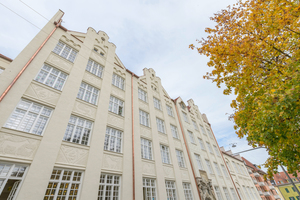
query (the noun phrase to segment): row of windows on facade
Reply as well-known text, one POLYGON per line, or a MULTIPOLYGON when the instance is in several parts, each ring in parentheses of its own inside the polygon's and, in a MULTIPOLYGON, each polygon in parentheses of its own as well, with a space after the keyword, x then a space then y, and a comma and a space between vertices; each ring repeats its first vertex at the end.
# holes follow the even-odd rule
MULTIPOLYGON (((243 167, 245 166, 241 164, 240 166, 239 164, 234 162, 233 160, 232 162, 231 162, 234 167, 234 168, 237 173, 243 174, 248 176, 249 175, 247 171, 246 167, 243 167)), ((226 160, 226 164, 231 172, 234 172, 232 167, 231 166, 231 165, 228 160, 226 160)))
MULTIPOLYGON (((54 168, 52 172, 44 197, 44 200, 55 200, 70 199, 74 200, 78 199, 82 183, 84 173, 81 171, 65 169, 58 169, 54 168)), ((17 194, 18 188, 23 180, 28 169, 28 166, 4 163, 0 163, 0 199, 4 188, 9 188, 12 180, 13 180, 18 184, 14 184, 11 188, 8 200, 12 200, 17 194)), ((123 178, 119 175, 101 173, 98 190, 98 200, 120 200, 121 178, 123 178)), ((156 179, 151 178, 143 178, 143 200, 153 200, 157 199, 156 179)), ((175 181, 165 180, 166 193, 168 199, 176 200, 178 199, 177 194, 175 181)), ((183 182, 182 184, 184 195, 186 200, 193 200, 193 196, 191 187, 191 183, 183 182)))
POLYGON ((250 200, 254 199, 254 200, 258 199, 259 200, 262 198, 255 192, 255 190, 252 186, 251 189, 248 185, 247 187, 243 185, 242 187, 243 189, 244 195, 245 193, 246 198, 244 198, 244 197, 239 187, 237 187, 238 192, 240 197, 241 197, 242 200, 244 199, 250 200))

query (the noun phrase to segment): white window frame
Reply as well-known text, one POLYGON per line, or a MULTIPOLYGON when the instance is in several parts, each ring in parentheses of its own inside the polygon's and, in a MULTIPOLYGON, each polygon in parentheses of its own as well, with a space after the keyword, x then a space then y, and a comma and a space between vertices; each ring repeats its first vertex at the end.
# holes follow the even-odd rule
POLYGON ((91 85, 84 82, 82 82, 79 89, 77 96, 78 99, 85 101, 94 105, 97 105, 99 94, 99 89, 91 85))
POLYGON ((13 129, 38 135, 42 135, 46 128, 52 113, 53 109, 49 107, 43 105, 29 100, 23 99, 21 99, 6 123, 5 126, 7 128, 13 129), (36 109, 40 107, 40 110, 36 109))
POLYGON ((170 156, 169 147, 164 145, 160 144, 161 155, 162 159, 162 163, 169 164, 171 164, 170 156))
POLYGON ((235 188, 230 188, 230 190, 234 200, 238 200, 237 194, 236 193, 234 189, 235 188))
POLYGON ((118 98, 111 95, 110 98, 109 107, 108 111, 109 109, 109 111, 121 116, 124 116, 124 101, 118 98))
POLYGON ((249 186, 247 187, 248 191, 250 197, 251 195, 251 199, 254 199, 252 200, 256 199, 255 196, 254 197, 249 186))
POLYGON ((222 174, 219 167, 218 163, 214 162, 213 162, 215 166, 215 168, 217 172, 218 175, 221 176, 222 176, 222 174))
POLYGON ((144 159, 153 160, 152 147, 152 142, 150 140, 143 138, 141 138, 141 157, 144 159))
POLYGON ((203 140, 200 138, 198 138, 199 143, 202 150, 206 150, 203 140))
POLYGON ((139 88, 138 89, 138 98, 143 101, 146 102, 147 102, 147 92, 139 88))
POLYGON ((212 134, 212 133, 209 128, 206 128, 207 131, 209 135, 209 137, 213 139, 214 138, 212 134))
POLYGON ((193 197, 192 193, 191 184, 189 183, 184 183, 183 181, 183 186, 185 198, 185 200, 193 200, 193 197))
POLYGON ((192 121, 193 125, 195 129, 195 130, 199 131, 199 129, 196 122, 193 120, 192 121))
POLYGON ((35 82, 36 81, 48 86, 57 90, 62 91, 62 89, 65 83, 68 76, 67 74, 60 70, 49 65, 45 63, 44 64, 35 78, 35 82))
POLYGON ((209 172, 210 174, 214 174, 214 172, 212 168, 211 164, 209 160, 205 159, 206 164, 209 172))
POLYGON ((200 124, 200 128, 203 134, 206 135, 207 135, 203 126, 203 125, 200 124))
POLYGON ((203 170, 204 170, 203 164, 201 158, 199 154, 195 154, 194 153, 195 157, 198 167, 198 169, 203 170))
POLYGON ((188 132, 191 143, 196 144, 193 132, 192 132, 188 130, 188 132))
POLYGON ((189 123, 188 117, 186 113, 184 112, 182 112, 183 116, 185 122, 189 123))
POLYGON ((179 139, 179 135, 178 132, 177 127, 171 124, 170 125, 173 138, 179 139))
POLYGON ((206 142, 208 149, 211 154, 214 154, 211 146, 209 142, 206 142))
POLYGON ((143 200, 149 200, 147 199, 156 200, 157 196, 156 198, 156 181, 155 179, 147 178, 143 178, 143 200))
POLYGON ((90 72, 91 73, 100 78, 102 78, 103 74, 104 68, 102 65, 91 59, 89 59, 86 67, 86 71, 90 72))
POLYGON ((245 186, 242 186, 245 194, 246 194, 246 198, 249 200, 250 200, 250 197, 247 191, 245 186))
POLYGON ((185 164, 183 153, 183 151, 179 150, 176 149, 175 152, 176 150, 176 155, 179 167, 185 168, 186 167, 185 164))
POLYGON ((221 167, 223 172, 225 176, 225 177, 229 177, 229 176, 226 169, 224 165, 221 164, 221 167))
POLYGON ((223 187, 224 195, 225 193, 226 200, 231 200, 231 199, 228 189, 225 187, 223 187))
POLYGON ((154 107, 159 110, 162 110, 161 105, 161 101, 155 97, 153 97, 154 107))
POLYGON ((223 200, 223 199, 219 186, 214 186, 216 195, 218 200, 223 200))
POLYGON ((221 156, 219 151, 218 150, 217 146, 213 145, 213 147, 217 155, 217 156, 221 156))
POLYGON ((239 168, 238 168, 236 163, 232 161, 234 167, 236 171, 236 173, 240 173, 239 170, 239 168))
POLYGON ((65 43, 61 41, 59 41, 53 51, 53 52, 62 57, 68 60, 73 63, 76 58, 78 51, 65 43), (69 50, 66 49, 69 48, 69 50))
POLYGON ((67 197, 64 199, 69 199, 69 197, 71 197, 71 199, 73 199, 72 197, 76 197, 77 200, 80 196, 80 192, 83 178, 84 172, 77 170, 66 169, 60 168, 54 168, 50 177, 50 178, 44 197, 53 197, 53 199, 57 199, 59 195, 59 197, 67 197), (73 184, 78 187, 77 189, 77 193, 72 193, 71 196, 70 195, 70 194, 73 184), (63 192, 59 194, 59 190, 63 190, 63 192), (67 190, 65 186, 67 183, 67 190), (66 191, 66 193, 64 196, 64 191, 66 191), (78 194, 76 195, 72 195, 73 194, 78 194), (60 173, 56 172, 60 171, 60 173))
POLYGON ((225 160, 226 164, 230 171, 233 171, 230 165, 230 162, 226 160, 226 162, 225 160))
POLYGON ((166 187, 167 199, 170 200, 177 200, 177 195, 176 190, 175 181, 170 181, 166 180, 165 183, 166 187))
POLYGON ((100 177, 98 193, 98 200, 103 199, 108 199, 108 197, 110 197, 109 200, 120 200, 121 190, 121 176, 112 174, 101 173, 100 177), (110 196, 105 196, 108 194, 110 194, 110 196), (117 195, 115 197, 116 192, 117 191, 117 195), (115 190, 116 189, 117 187, 117 190, 115 190), (109 179, 109 183, 108 181, 109 179))
POLYGON ((173 110, 171 106, 167 105, 166 106, 168 115, 172 117, 174 117, 173 110))
POLYGON ((106 128, 106 129, 104 145, 104 150, 110 151, 118 153, 122 153, 123 132, 119 130, 109 127, 106 128))
POLYGON ((140 124, 144 125, 145 126, 150 127, 149 117, 149 113, 146 112, 142 110, 139 110, 140 124))
POLYGON ((123 90, 125 90, 125 80, 124 78, 120 76, 115 73, 113 73, 112 82, 113 85, 123 90))
POLYGON ((64 135, 63 140, 66 141, 80 144, 85 145, 89 145, 89 143, 90 137, 92 132, 93 122, 89 120, 73 115, 71 115, 64 135))
POLYGON ((156 118, 157 126, 157 130, 160 132, 165 134, 165 128, 164 121, 158 118, 156 118))

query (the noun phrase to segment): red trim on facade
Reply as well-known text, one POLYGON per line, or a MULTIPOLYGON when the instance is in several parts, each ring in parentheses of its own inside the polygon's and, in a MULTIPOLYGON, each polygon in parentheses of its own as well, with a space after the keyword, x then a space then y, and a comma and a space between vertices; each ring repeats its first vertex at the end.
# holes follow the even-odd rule
POLYGON ((114 64, 118 66, 123 69, 125 68, 120 65, 114 62, 114 64))
POLYGON ((72 34, 69 34, 72 36, 76 39, 80 41, 82 44, 83 42, 83 41, 79 39, 79 38, 72 34))
POLYGON ((132 72, 131 83, 131 107, 132 111, 131 109, 132 115, 132 161, 133 177, 132 176, 133 184, 133 200, 135 200, 135 157, 134 152, 135 154, 134 147, 134 110, 133 93, 133 78, 134 74, 132 72))
MULTIPOLYGON (((66 32, 68 31, 67 28, 66 28, 62 26, 61 26, 60 22, 58 27, 62 29, 66 32)), ((59 24, 57 23, 59 22, 54 22, 55 25, 59 24)))
POLYGON ((13 59, 10 58, 5 56, 2 54, 0 54, 0 57, 10 62, 14 61, 13 60, 13 59))
POLYGON ((142 80, 139 80, 142 82, 147 85, 147 83, 142 80))
POLYGON ((139 78, 139 76, 138 76, 129 70, 127 69, 125 70, 137 78, 139 78))

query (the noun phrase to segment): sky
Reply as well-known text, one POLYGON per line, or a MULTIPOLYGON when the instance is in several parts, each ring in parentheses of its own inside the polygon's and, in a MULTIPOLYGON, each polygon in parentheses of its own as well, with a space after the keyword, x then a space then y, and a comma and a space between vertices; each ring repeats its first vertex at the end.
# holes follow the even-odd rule
MULTIPOLYGON (((216 26, 210 19, 214 14, 230 5, 234 4, 237 0, 171 0, 87 0, 83 1, 75 0, 0 0, 0 17, 1 21, 0 38, 0 53, 14 59, 33 38, 54 14, 60 9, 65 12, 62 25, 69 30, 84 32, 90 27, 106 32, 109 37, 109 41, 117 46, 116 53, 126 68, 138 75, 142 75, 142 68, 152 68, 156 71, 156 75, 161 78, 163 86, 172 99, 179 96, 185 101, 192 98, 202 113, 206 114, 219 144, 227 150, 231 149, 234 153, 253 148, 248 146, 245 138, 239 140, 233 128, 233 122, 228 120, 229 113, 233 113, 230 103, 236 97, 232 95, 227 96, 223 95, 223 89, 218 87, 210 80, 203 79, 203 75, 213 70, 206 65, 209 59, 188 48, 191 43, 197 45, 196 39, 206 38, 205 28, 216 26), (231 143, 236 143, 237 147, 231 148, 231 143)), ((268 157, 267 153, 263 148, 241 154, 250 161, 256 164, 263 164, 268 157)))

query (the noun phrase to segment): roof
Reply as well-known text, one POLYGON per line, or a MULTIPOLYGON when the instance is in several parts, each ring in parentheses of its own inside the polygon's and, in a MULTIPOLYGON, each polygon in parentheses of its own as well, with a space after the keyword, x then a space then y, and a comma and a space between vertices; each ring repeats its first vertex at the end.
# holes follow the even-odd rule
MULTIPOLYGON (((284 172, 280 172, 278 173, 273 175, 273 178, 277 185, 287 184, 288 182, 287 180, 288 178, 284 172), (281 180, 282 182, 282 183, 280 182, 281 180)), ((296 177, 291 174, 289 174, 290 178, 298 178, 296 177)), ((298 171, 297 176, 300 177, 300 172, 299 173, 298 171)))
POLYGON ((10 62, 14 61, 13 60, 13 59, 10 58, 5 56, 2 54, 0 54, 0 58, 2 58, 10 62))
POLYGON ((242 156, 242 160, 244 160, 247 166, 248 166, 252 168, 253 168, 254 171, 257 172, 264 174, 266 174, 264 171, 258 168, 252 163, 243 157, 242 156))

